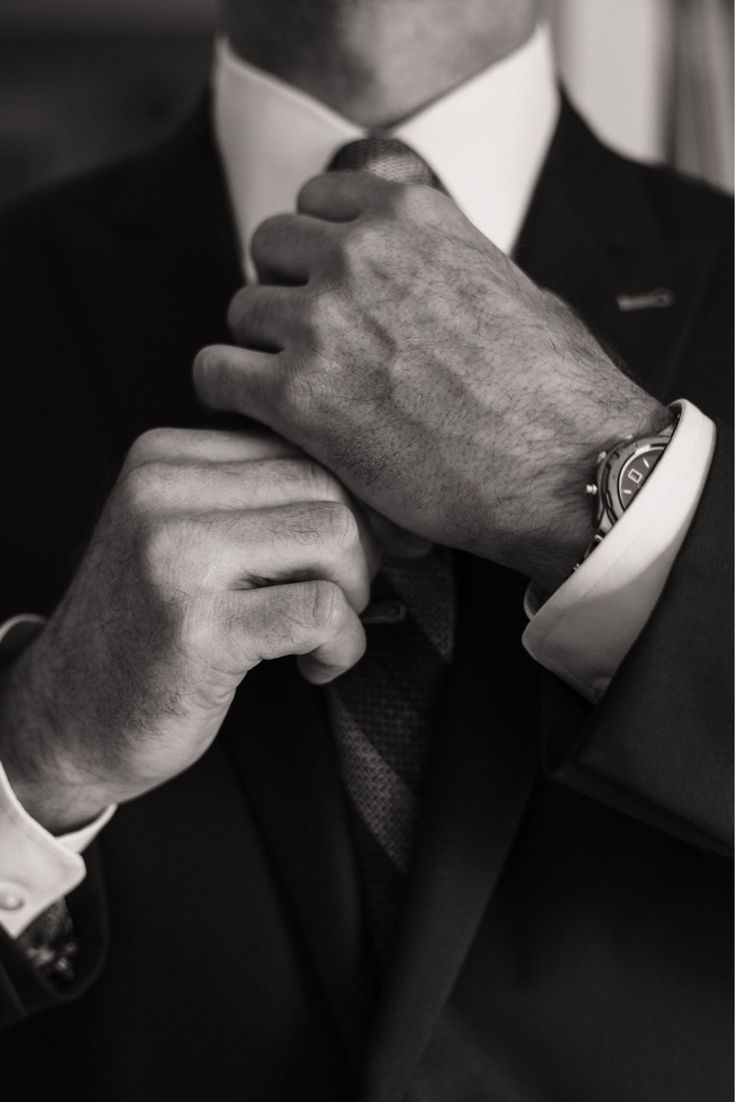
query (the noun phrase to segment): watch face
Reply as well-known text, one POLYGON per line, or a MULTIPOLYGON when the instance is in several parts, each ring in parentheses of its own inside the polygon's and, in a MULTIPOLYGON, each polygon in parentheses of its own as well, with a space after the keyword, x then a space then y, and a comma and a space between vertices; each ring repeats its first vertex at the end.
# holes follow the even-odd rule
POLYGON ((621 469, 618 478, 618 495, 623 509, 627 508, 648 477, 663 453, 664 445, 646 445, 627 460, 621 469))

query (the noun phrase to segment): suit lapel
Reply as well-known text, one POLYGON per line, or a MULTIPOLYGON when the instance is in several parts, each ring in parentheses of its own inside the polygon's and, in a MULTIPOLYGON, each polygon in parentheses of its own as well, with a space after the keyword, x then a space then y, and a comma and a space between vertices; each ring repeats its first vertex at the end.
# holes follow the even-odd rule
POLYGON ((225 738, 263 836, 264 847, 269 856, 286 905, 294 917, 296 935, 301 939, 354 1071, 360 1063, 374 999, 374 976, 369 960, 363 912, 348 820, 331 735, 326 723, 321 692, 306 684, 291 661, 266 664, 249 674, 226 721, 225 738))
POLYGON ((458 556, 458 631, 456 655, 428 779, 413 866, 409 874, 394 963, 386 984, 367 1056, 361 1098, 366 1102, 396 1102, 401 1098, 453 986, 495 886, 537 774, 535 727, 537 672, 522 649, 520 639, 524 623, 522 604, 525 581, 516 575, 467 556, 458 556), (492 630, 496 621, 504 626, 502 637, 492 630))
POLYGON ((707 281, 713 256, 713 243, 702 238, 671 240, 659 230, 659 211, 641 183, 640 172, 599 144, 565 99, 559 125, 521 235, 514 259, 535 282, 564 298, 602 343, 644 386, 665 401, 677 396, 669 392, 707 281), (662 305, 650 305, 658 291, 666 293, 662 305))
POLYGON ((186 249, 232 271, 233 266, 241 283, 235 225, 229 203, 223 171, 215 144, 211 121, 211 101, 209 95, 203 95, 192 113, 166 143, 150 152, 143 167, 148 171, 138 171, 116 194, 111 217, 116 224, 132 233, 144 233, 158 237, 174 250, 186 249))
POLYGON ((210 131, 207 101, 203 101, 192 118, 162 147, 115 170, 112 184, 103 190, 99 207, 96 195, 80 209, 73 208, 59 231, 74 240, 68 255, 89 254, 95 266, 85 273, 69 270, 58 273, 84 324, 84 340, 92 350, 85 359, 94 365, 87 384, 109 416, 112 430, 119 436, 119 448, 123 454, 137 434, 154 425, 198 425, 211 420, 196 399, 191 379, 191 360, 201 346, 227 339, 226 313, 229 300, 242 281, 224 183, 210 131))

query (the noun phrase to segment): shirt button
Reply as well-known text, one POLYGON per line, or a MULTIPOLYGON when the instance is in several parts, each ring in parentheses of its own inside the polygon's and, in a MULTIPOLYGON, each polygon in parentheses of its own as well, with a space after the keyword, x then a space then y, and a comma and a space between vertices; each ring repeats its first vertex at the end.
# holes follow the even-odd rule
POLYGON ((18 910, 24 906, 25 900, 14 887, 7 885, 0 885, 0 910, 9 911, 14 911, 18 910))

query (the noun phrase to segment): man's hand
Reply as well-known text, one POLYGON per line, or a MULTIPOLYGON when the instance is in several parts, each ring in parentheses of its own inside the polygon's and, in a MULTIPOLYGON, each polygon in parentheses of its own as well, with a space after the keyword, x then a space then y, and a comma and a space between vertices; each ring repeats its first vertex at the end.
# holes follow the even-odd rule
POLYGON ((129 799, 171 778, 192 764, 214 739, 240 681, 259 661, 296 653, 305 676, 319 684, 352 667, 362 654, 365 638, 358 614, 368 602, 370 577, 378 565, 373 541, 341 486, 321 467, 270 435, 163 429, 144 434, 133 446, 71 588, 37 640, 9 671, 0 690, 0 755, 16 793, 29 812, 49 829, 60 831, 81 825, 110 803, 129 799))
POLYGON ((371 508, 420 536, 478 554, 527 574, 551 592, 569 573, 592 535, 592 511, 583 491, 600 448, 628 434, 656 431, 670 420, 669 412, 617 368, 564 303, 535 285, 468 222, 448 197, 424 186, 392 184, 361 173, 331 173, 311 180, 300 193, 297 214, 275 216, 261 225, 253 238, 253 255, 264 285, 241 289, 230 306, 230 324, 240 348, 216 346, 202 350, 195 363, 195 381, 201 398, 211 407, 247 414, 266 424, 319 460, 371 508))

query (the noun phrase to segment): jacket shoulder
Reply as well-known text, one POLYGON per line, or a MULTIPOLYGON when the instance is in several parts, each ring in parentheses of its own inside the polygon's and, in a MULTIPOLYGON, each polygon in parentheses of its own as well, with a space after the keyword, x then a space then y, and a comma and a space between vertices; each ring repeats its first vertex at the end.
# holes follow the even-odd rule
POLYGON ((733 201, 731 196, 711 185, 678 173, 667 167, 637 164, 636 167, 642 188, 647 194, 651 207, 656 211, 661 228, 671 236, 705 236, 719 239, 724 246, 732 243, 733 211, 733 201))
POLYGON ((577 111, 567 97, 563 96, 559 125, 550 152, 546 170, 571 199, 589 225, 598 228, 604 238, 610 241, 660 243, 667 240, 697 237, 714 239, 723 246, 729 246, 732 240, 733 208, 732 196, 708 184, 682 174, 665 165, 634 160, 604 143, 577 111))
POLYGON ((166 140, 136 155, 34 191, 0 209, 0 278, 20 264, 25 272, 39 261, 60 260, 82 272, 88 260, 90 272, 106 262, 115 264, 137 250, 137 241, 154 235, 172 244, 218 254, 217 259, 230 264, 236 254, 226 189, 212 134, 208 101, 204 98, 197 108, 166 140))
POLYGON ((5 204, 0 209, 0 269, 7 268, 9 259, 17 260, 16 250, 21 249, 24 255, 33 257, 58 245, 70 224, 108 222, 124 209, 128 197, 139 190, 142 180, 149 174, 153 155, 147 152, 82 173, 35 189, 5 204))

